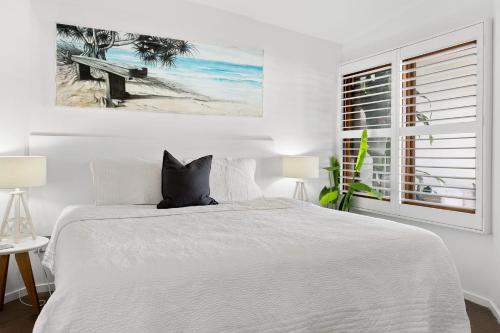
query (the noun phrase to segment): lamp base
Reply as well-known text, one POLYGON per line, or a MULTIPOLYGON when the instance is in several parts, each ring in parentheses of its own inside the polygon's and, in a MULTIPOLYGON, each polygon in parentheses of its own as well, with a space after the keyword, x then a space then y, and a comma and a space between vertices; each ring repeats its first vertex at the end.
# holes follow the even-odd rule
POLYGON ((0 238, 12 238, 16 244, 24 237, 31 236, 33 240, 36 239, 35 232, 28 206, 24 197, 25 192, 17 189, 15 191, 11 192, 1 226, 0 227, 0 238), (14 216, 10 217, 12 209, 14 212, 14 216), (23 210, 24 216, 22 215, 21 211, 23 210))
POLYGON ((293 199, 304 201, 308 201, 308 197, 304 183, 304 180, 301 179, 296 181, 296 184, 294 192, 293 199))

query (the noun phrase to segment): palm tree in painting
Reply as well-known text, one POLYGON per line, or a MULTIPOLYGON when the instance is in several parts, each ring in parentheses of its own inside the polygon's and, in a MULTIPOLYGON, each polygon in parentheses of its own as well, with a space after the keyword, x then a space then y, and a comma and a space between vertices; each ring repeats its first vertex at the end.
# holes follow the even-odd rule
POLYGON ((101 59, 106 59, 106 54, 111 48, 129 45, 135 52, 138 57, 148 65, 169 67, 175 65, 176 57, 182 55, 190 55, 196 51, 195 47, 187 41, 168 38, 163 38, 146 35, 125 33, 127 34, 122 34, 115 31, 82 27, 71 25, 57 24, 57 33, 62 37, 70 39, 78 43, 83 44, 83 56, 101 59))

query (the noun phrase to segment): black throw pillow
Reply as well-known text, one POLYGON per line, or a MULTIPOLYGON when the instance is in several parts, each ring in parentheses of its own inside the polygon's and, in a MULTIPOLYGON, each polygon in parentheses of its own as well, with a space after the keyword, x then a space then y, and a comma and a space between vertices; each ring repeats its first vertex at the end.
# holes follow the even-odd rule
POLYGON ((162 177, 162 192, 163 200, 157 206, 158 209, 176 208, 180 207, 219 204, 210 196, 209 178, 211 169, 212 155, 206 156, 193 161, 186 165, 184 165, 175 158, 165 149, 163 158, 162 177))

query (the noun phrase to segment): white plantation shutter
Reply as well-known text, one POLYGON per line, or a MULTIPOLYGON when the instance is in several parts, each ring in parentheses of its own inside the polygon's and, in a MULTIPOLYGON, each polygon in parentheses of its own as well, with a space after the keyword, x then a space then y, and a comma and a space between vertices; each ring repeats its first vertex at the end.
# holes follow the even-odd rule
POLYGON ((343 115, 342 123, 343 131, 358 130, 365 128, 388 128, 391 124, 391 96, 392 92, 391 85, 392 72, 391 65, 387 64, 355 73, 343 75, 343 83, 342 110, 343 115))
POLYGON ((387 63, 374 66, 380 55, 343 66, 341 72, 341 117, 340 127, 342 147, 342 177, 344 191, 351 180, 362 128, 369 130, 369 152, 362 171, 357 180, 367 183, 384 194, 384 203, 371 204, 375 199, 359 198, 354 202, 357 207, 386 214, 453 226, 475 231, 488 232, 488 226, 484 221, 488 197, 488 185, 483 181, 489 170, 488 144, 484 138, 489 136, 488 122, 489 116, 485 111, 489 106, 485 84, 485 65, 484 24, 476 25, 389 52, 384 58, 394 59, 393 64, 387 63))
POLYGON ((401 155, 401 204, 446 209, 474 214, 476 205, 476 134, 468 131, 472 128, 476 128, 477 117, 477 70, 478 64, 477 44, 476 40, 402 60, 401 117, 401 126, 405 129, 411 129, 411 135, 402 136, 401 155))
POLYGON ((474 214, 476 206, 476 139, 474 133, 457 133, 452 135, 446 134, 432 134, 432 142, 428 135, 402 137, 401 168, 401 204, 421 205, 419 206, 445 209, 474 214))
POLYGON ((342 68, 341 87, 341 125, 342 153, 339 162, 341 166, 341 178, 342 188, 344 192, 348 189, 348 184, 354 180, 365 183, 383 194, 383 200, 378 200, 364 193, 355 193, 357 200, 353 201, 353 206, 363 206, 375 209, 387 209, 392 199, 393 187, 392 143, 393 113, 395 97, 394 91, 394 66, 392 54, 388 53, 379 56, 366 62, 361 62, 342 68), (359 176, 354 178, 354 169, 358 153, 363 129, 368 129, 368 142, 369 148, 359 176))
MULTIPOLYGON (((374 137, 368 139, 369 148, 362 167, 359 177, 355 177, 354 180, 362 182, 370 186, 383 194, 385 201, 390 201, 391 197, 391 141, 390 137, 374 137)), ((343 158, 341 164, 343 167, 341 177, 342 175, 343 190, 346 191, 349 183, 352 182, 354 175, 354 167, 356 162, 356 158, 359 150, 360 138, 343 138, 343 158)), ((368 195, 358 194, 357 195, 370 198, 368 195)))

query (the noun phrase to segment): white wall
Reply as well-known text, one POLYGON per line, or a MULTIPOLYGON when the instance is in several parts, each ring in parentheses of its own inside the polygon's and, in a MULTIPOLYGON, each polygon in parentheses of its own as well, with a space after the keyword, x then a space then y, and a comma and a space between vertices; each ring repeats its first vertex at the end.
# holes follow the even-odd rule
MULTIPOLYGON (((85 1, 63 0, 18 0, 0 3, 2 31, 16 31, 7 44, 19 45, 13 53, 0 52, 2 64, 9 64, 1 69, 0 91, 3 93, 0 120, 1 133, 0 154, 23 153, 28 132, 51 132, 96 134, 148 138, 159 138, 166 132, 185 136, 192 145, 192 137, 202 139, 203 135, 218 136, 269 136, 274 139, 276 154, 319 154, 324 163, 333 150, 333 139, 336 71, 340 56, 340 46, 331 43, 257 22, 247 18, 187 2, 175 0, 156 1, 148 0, 89 0, 85 1), (167 114, 54 107, 55 93, 55 22, 106 28, 185 39, 207 44, 264 49, 264 118, 248 118, 167 114)), ((284 180, 266 188, 267 195, 291 195, 294 182, 284 180)), ((21 286, 19 277, 12 273, 8 281, 8 291, 21 286)), ((310 193, 315 195, 325 179, 311 182, 310 193)), ((0 200, 3 209, 3 196, 0 200)))
MULTIPOLYGON (((386 20, 380 20, 377 12, 373 11, 373 19, 379 23, 370 30, 347 43, 342 44, 342 57, 344 61, 354 59, 398 47, 409 42, 415 41, 467 25, 481 21, 485 18, 491 18, 493 14, 493 0, 416 0, 403 12, 395 10, 392 19, 386 20)), ((379 6, 380 17, 388 17, 383 12, 391 11, 390 7, 379 6)))
MULTIPOLYGON (((31 99, 26 97, 30 90, 29 85, 29 65, 30 51, 29 42, 30 20, 29 16, 30 8, 30 1, 22 0, 12 1, 6 9, 4 3, 0 4, 0 11, 1 15, 0 24, 1 31, 7 32, 4 37, 5 45, 11 45, 10 51, 2 47, 0 54, 0 63, 4 64, 0 70, 0 74, 3 79, 0 82, 0 98, 2 102, 0 108, 0 155, 21 155, 25 154, 28 131, 29 111, 32 107, 31 99)), ((7 279, 8 291, 20 284, 20 278, 13 256, 10 261, 9 271, 11 272, 7 279)), ((0 190, 0 212, 4 212, 8 190, 0 190)))
MULTIPOLYGON (((363 36, 343 46, 343 61, 359 58, 400 46, 410 42, 416 41, 484 20, 500 18, 500 2, 493 0, 460 1, 448 0, 434 0, 431 5, 424 0, 421 6, 412 8, 412 10, 396 17, 389 21, 381 22, 379 26, 363 36)), ((492 217, 493 233, 489 235, 483 235, 436 226, 413 223, 418 226, 428 229, 438 234, 445 242, 453 256, 460 275, 464 290, 471 296, 477 295, 487 301, 491 301, 500 310, 500 197, 497 191, 493 191, 493 213, 492 217)), ((493 144, 493 170, 500 170, 500 98, 494 99, 493 144)), ((500 24, 494 24, 494 60, 500 59, 500 24)), ((496 62, 494 77, 494 97, 500 95, 500 65, 496 62)), ((500 176, 497 172, 493 178, 493 188, 500 188, 500 176)))

